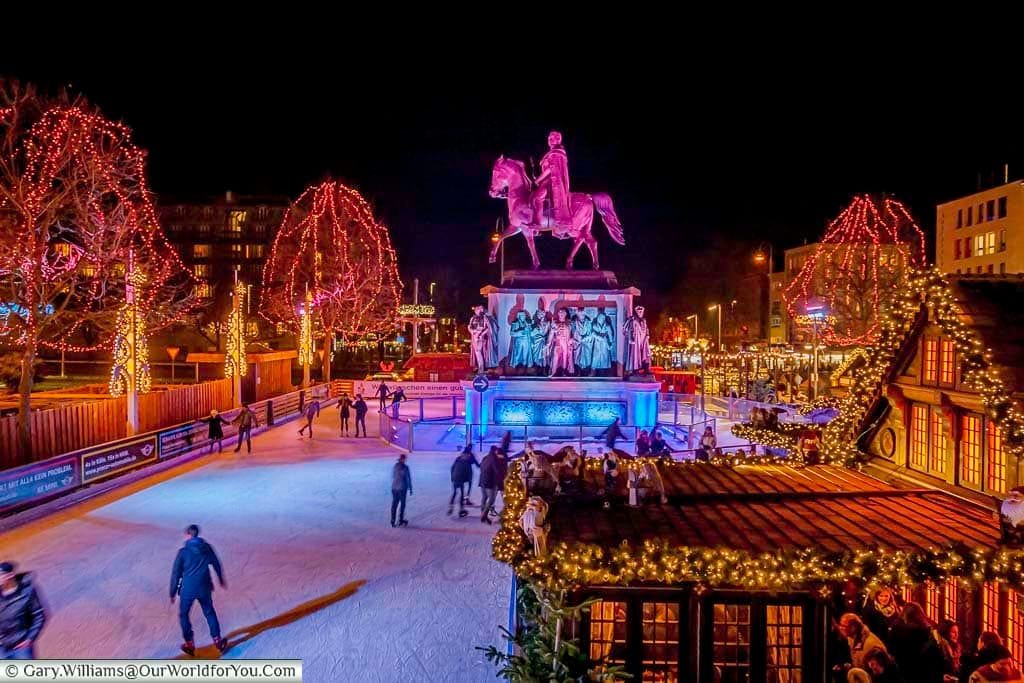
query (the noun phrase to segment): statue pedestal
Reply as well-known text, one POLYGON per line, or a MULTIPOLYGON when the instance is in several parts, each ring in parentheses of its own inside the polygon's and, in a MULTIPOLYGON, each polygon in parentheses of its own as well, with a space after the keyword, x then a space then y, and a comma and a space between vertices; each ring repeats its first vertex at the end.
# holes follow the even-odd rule
POLYGON ((582 309, 592 320, 600 310, 607 315, 615 332, 615 345, 611 375, 620 376, 623 357, 623 324, 633 309, 633 299, 640 295, 640 291, 632 287, 619 287, 615 274, 609 271, 529 270, 510 270, 503 273, 501 286, 488 285, 480 290, 487 299, 487 310, 498 321, 498 355, 501 367, 505 369, 510 353, 510 326, 520 311, 525 311, 531 320, 539 309, 544 311, 551 320, 560 308, 582 309))

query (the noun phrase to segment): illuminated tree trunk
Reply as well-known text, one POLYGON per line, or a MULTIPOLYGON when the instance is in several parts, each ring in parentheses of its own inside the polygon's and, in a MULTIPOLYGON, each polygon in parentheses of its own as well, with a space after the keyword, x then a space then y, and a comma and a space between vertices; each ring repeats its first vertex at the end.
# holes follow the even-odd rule
POLYGON ((323 381, 328 384, 331 382, 331 358, 334 336, 333 330, 329 329, 325 331, 323 351, 323 361, 322 365, 323 369, 323 381))
POLYGON ((36 355, 37 339, 34 329, 30 332, 31 336, 26 344, 23 353, 21 373, 19 384, 19 409, 16 422, 18 437, 18 458, 20 463, 24 464, 32 461, 31 419, 31 394, 33 383, 33 367, 36 355))

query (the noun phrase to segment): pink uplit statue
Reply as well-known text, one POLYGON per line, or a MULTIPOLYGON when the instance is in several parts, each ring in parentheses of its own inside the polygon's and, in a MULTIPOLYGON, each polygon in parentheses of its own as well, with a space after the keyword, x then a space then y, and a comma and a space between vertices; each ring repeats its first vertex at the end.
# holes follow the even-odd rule
POLYGON ((572 269, 574 259, 581 246, 585 244, 590 252, 594 270, 599 269, 597 241, 592 232, 594 209, 600 215, 612 239, 619 244, 625 244, 622 227, 609 194, 570 192, 567 155, 561 144, 561 133, 553 132, 548 136, 549 150, 541 162, 541 173, 535 181, 530 178, 523 162, 502 156, 494 164, 489 192, 493 198, 507 198, 509 224, 492 248, 489 259, 492 264, 496 261, 499 248, 506 238, 522 233, 526 240, 534 269, 539 269, 540 264, 535 245, 535 236, 548 230, 555 238, 575 240, 566 263, 566 269, 572 269))
POLYGON ((574 358, 575 348, 578 342, 574 339, 572 325, 567 318, 567 311, 564 307, 557 311, 555 319, 552 323, 549 332, 548 351, 547 355, 550 363, 550 376, 555 376, 559 371, 563 371, 567 376, 575 373, 574 358))

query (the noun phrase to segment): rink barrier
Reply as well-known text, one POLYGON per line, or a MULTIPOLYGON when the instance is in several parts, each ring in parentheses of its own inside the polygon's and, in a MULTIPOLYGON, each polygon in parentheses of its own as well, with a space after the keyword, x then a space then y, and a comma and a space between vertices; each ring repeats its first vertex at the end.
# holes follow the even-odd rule
MULTIPOLYGON (((190 453, 201 456, 203 447, 212 446, 207 438, 208 427, 206 423, 193 421, 81 449, 0 472, 0 516, 34 507, 102 481, 110 480, 160 462, 165 462, 190 453)), ((314 386, 250 404, 250 408, 256 413, 260 429, 265 429, 300 414, 310 397, 317 397, 325 408, 332 400, 327 385, 314 386)), ((224 425, 224 446, 235 443, 238 430, 236 425, 224 425)), ((230 422, 239 414, 240 408, 222 412, 221 416, 230 422)))

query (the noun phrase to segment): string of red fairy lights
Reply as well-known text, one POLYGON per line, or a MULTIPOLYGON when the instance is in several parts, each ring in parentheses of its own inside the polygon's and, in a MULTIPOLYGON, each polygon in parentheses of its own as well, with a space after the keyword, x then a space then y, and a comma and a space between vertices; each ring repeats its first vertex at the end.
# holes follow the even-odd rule
POLYGON ((882 297, 888 295, 885 279, 891 282, 899 278, 904 268, 918 268, 924 265, 925 249, 924 234, 905 206, 896 199, 859 195, 829 225, 820 243, 783 293, 790 316, 795 318, 806 313, 809 306, 823 305, 830 314, 820 329, 824 342, 841 346, 869 344, 878 336, 880 329, 879 311, 882 297), (869 306, 868 317, 862 329, 843 330, 842 325, 851 323, 836 311, 850 305, 850 299, 856 302, 866 296, 869 306))
POLYGON ((392 246, 387 227, 377 221, 365 199, 356 191, 337 181, 327 181, 306 189, 285 214, 263 273, 263 285, 261 289, 260 314, 272 323, 284 323, 297 332, 301 327, 301 307, 308 284, 314 313, 322 329, 337 332, 352 340, 373 332, 381 332, 395 323, 401 290, 396 253, 392 246))
MULTIPOLYGON (((109 295, 105 288, 111 272, 98 272, 99 260, 108 266, 119 258, 125 265, 132 250, 138 257, 138 267, 145 272, 146 284, 138 294, 139 309, 146 316, 149 330, 160 329, 180 321, 195 308, 195 301, 178 307, 168 315, 166 284, 173 282, 189 290, 196 282, 160 228, 145 175, 145 152, 133 143, 130 128, 77 105, 60 105, 46 109, 30 127, 24 142, 24 169, 22 177, 27 187, 21 216, 39 215, 55 184, 82 181, 87 169, 97 171, 102 184, 87 207, 89 220, 75 226, 67 241, 51 239, 39 264, 39 252, 25 249, 22 262, 9 267, 29 272, 36 267, 45 284, 55 284, 73 270, 79 269, 80 283, 72 294, 78 303, 96 301, 109 295), (92 254, 80 245, 102 243, 101 232, 112 229, 115 221, 121 226, 125 239, 118 244, 116 254, 92 254), (114 195, 117 201, 101 204, 95 197, 114 195), (110 160, 117 157, 117 166, 110 160)), ((60 330, 60 338, 40 338, 40 346, 64 351, 89 351, 113 346, 114 337, 101 338, 96 344, 75 344, 68 341, 75 338, 89 318, 85 315, 60 330)), ((36 316, 51 301, 40 301, 25 311, 26 316, 36 316)), ((8 123, 16 109, 10 107, 0 110, 0 123, 8 123)), ((23 225, 24 233, 33 233, 36 227, 23 225)))

